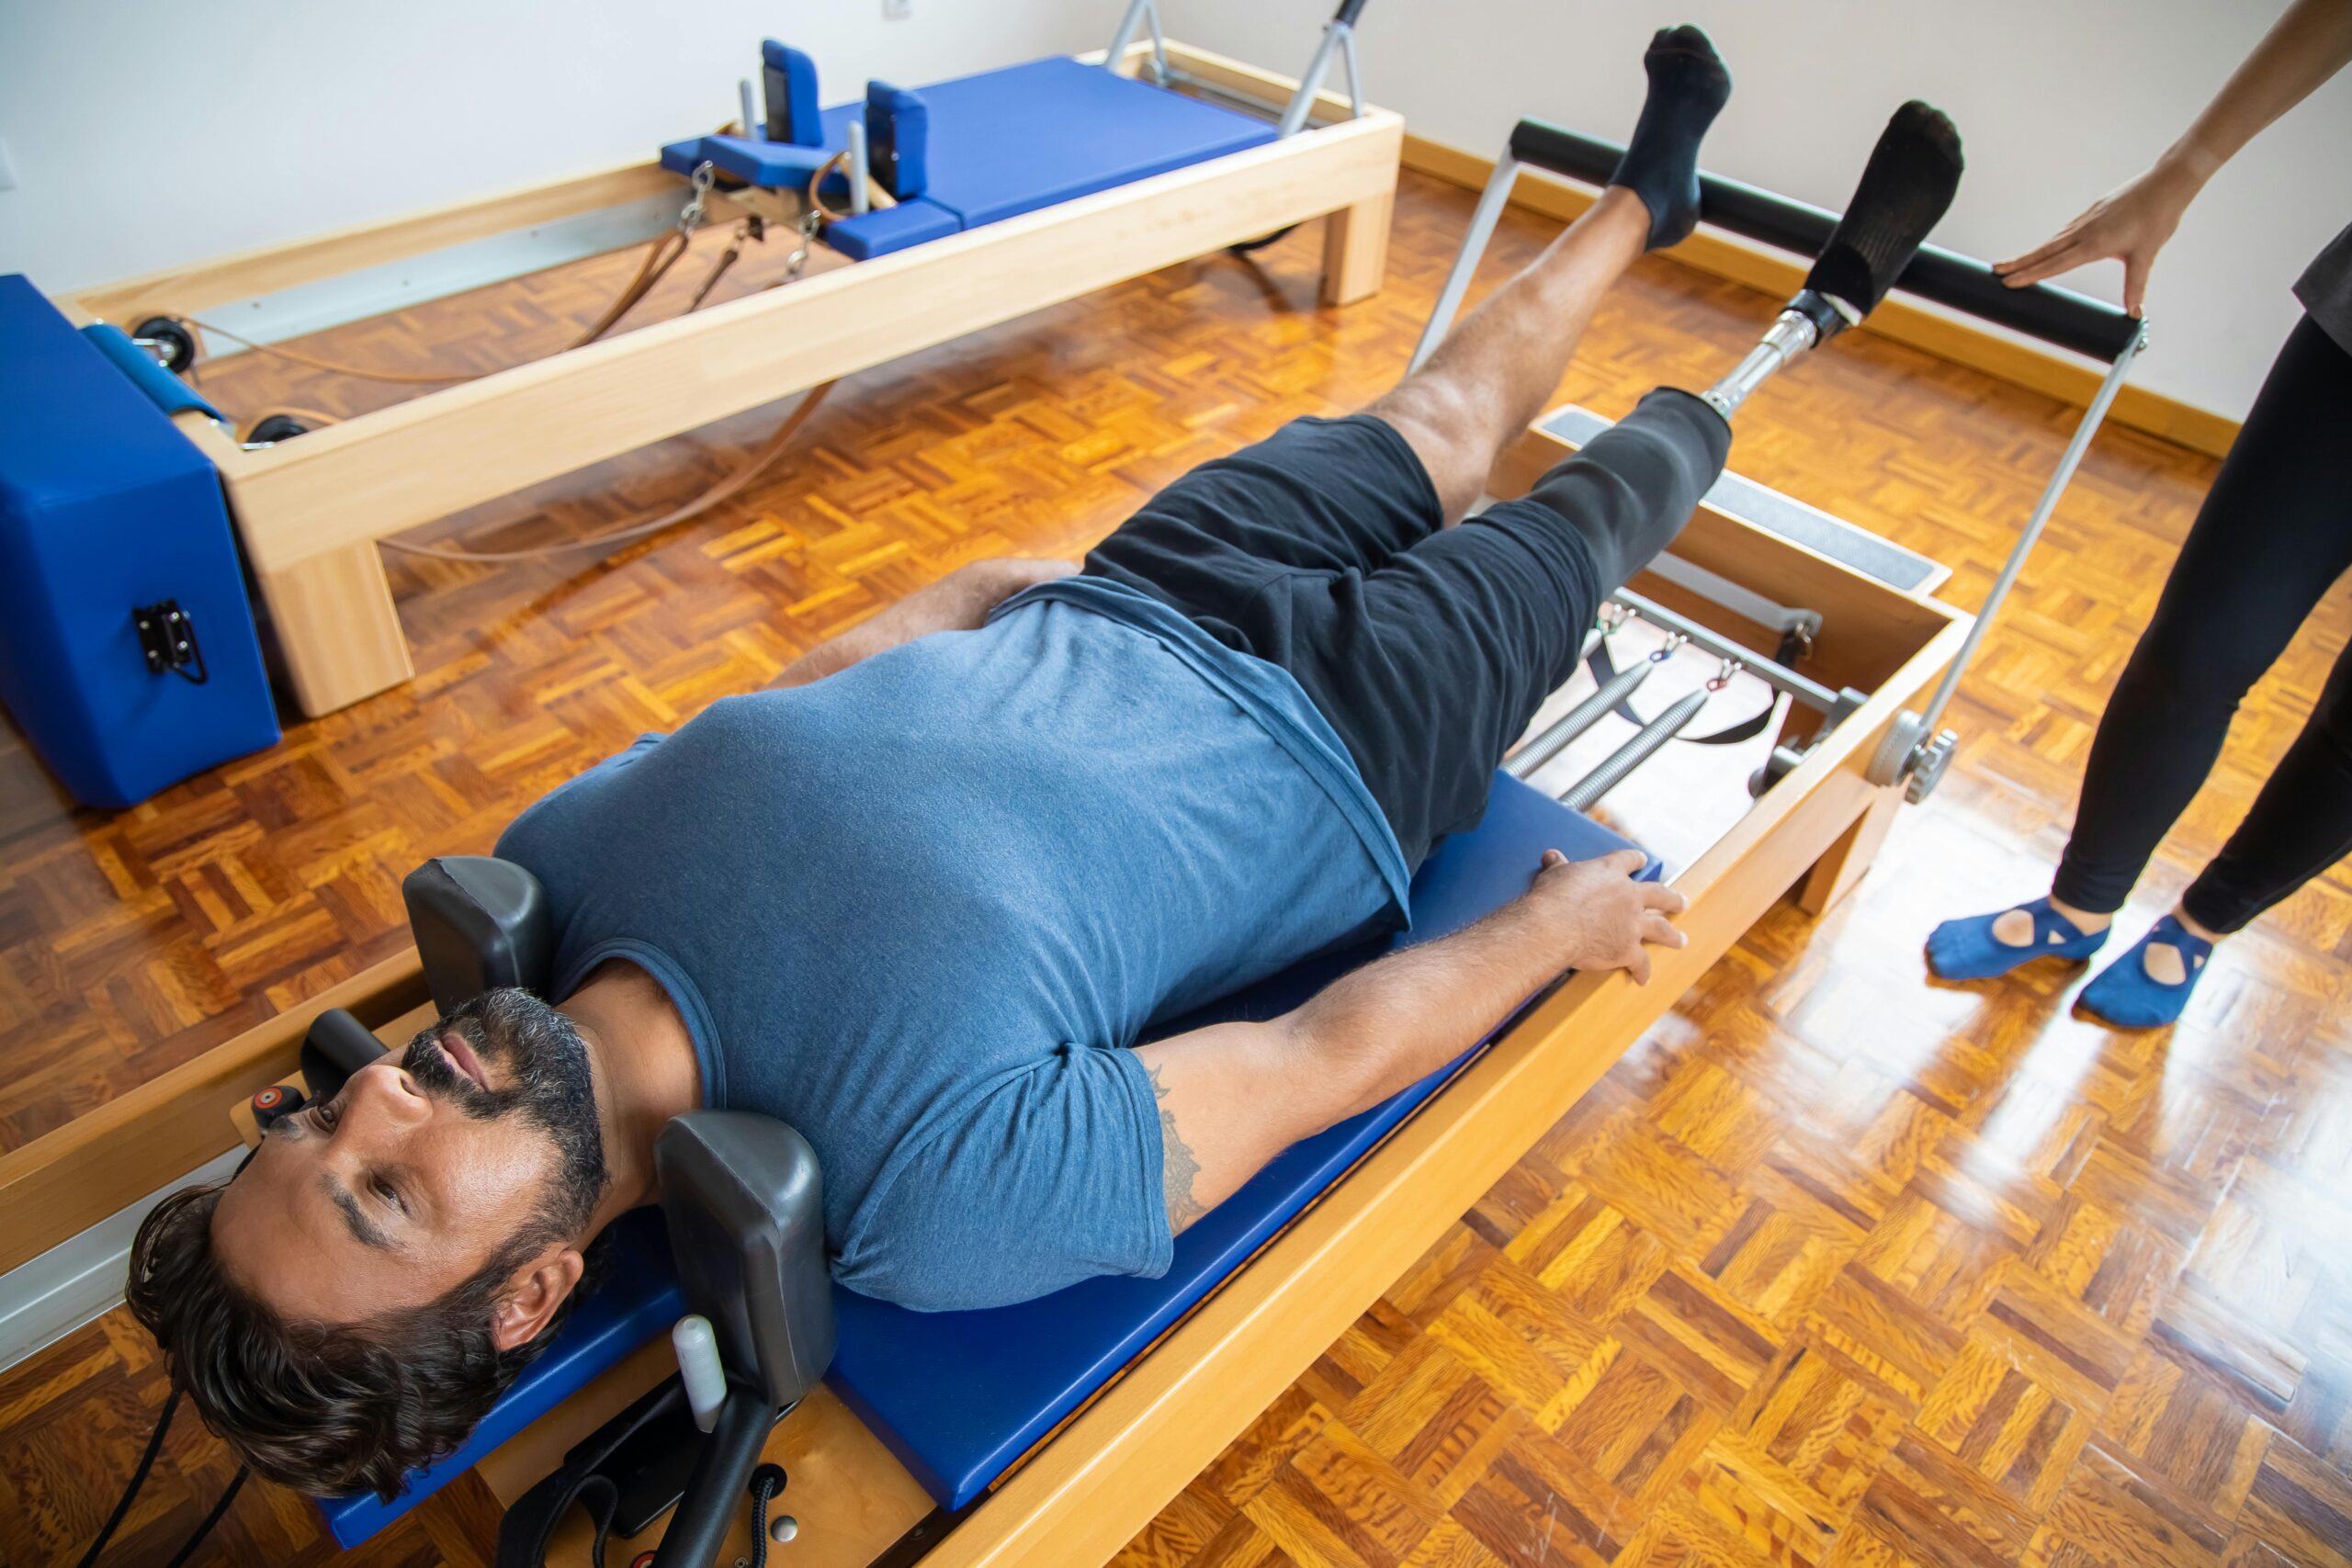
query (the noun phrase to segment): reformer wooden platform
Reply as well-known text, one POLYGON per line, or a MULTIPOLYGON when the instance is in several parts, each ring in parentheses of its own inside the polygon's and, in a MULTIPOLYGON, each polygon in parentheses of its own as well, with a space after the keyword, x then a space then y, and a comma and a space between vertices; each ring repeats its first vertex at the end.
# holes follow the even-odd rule
MULTIPOLYGON (((379 538, 1046 306, 1309 220, 1325 219, 1323 299, 1337 306, 1367 298, 1380 288, 1404 131, 1398 116, 1322 93, 1310 131, 854 265, 435 391, 249 452, 198 412, 180 414, 179 425, 219 468, 296 704, 309 716, 338 709, 409 679, 414 671, 375 542, 379 538)), ((526 227, 685 191, 684 181, 648 162, 81 291, 57 302, 76 323, 101 319, 129 330, 151 315, 190 314, 526 227)), ((1170 41, 1168 59, 1197 81, 1279 103, 1297 86, 1293 79, 1170 41)), ((749 214, 745 201, 711 192, 707 217, 721 222, 749 214)), ((1131 73, 1151 46, 1136 43, 1123 63, 1131 73)))
MULTIPOLYGON (((799 1522, 791 1561, 815 1568, 865 1568, 920 1561, 929 1568, 1099 1562, 1110 1556, 1266 1406, 1599 1078, 1760 917, 1792 887, 1804 908, 1820 912, 1860 878, 1900 807, 1900 790, 1869 785, 1862 772, 1889 721, 1931 686, 1963 641, 1972 618, 1924 593, 1895 588, 1736 515, 1703 505, 1678 541, 1675 553, 1770 600, 1819 611, 1823 624, 1804 667, 1822 684, 1869 693, 1869 698, 1671 882, 1690 898, 1685 950, 1658 953, 1648 987, 1618 974, 1576 977, 1540 1005, 1226 1284, 1023 1460, 959 1520, 947 1519, 876 1438, 828 1393, 811 1400, 780 1424, 766 1450, 792 1478, 776 1507, 799 1522)), ((652 1342, 482 1461, 478 1472, 501 1505, 509 1505, 558 1464, 566 1450, 675 1369, 665 1342, 652 1342)), ((290 1076, 309 1006, 214 1051, 199 1088, 214 1108, 290 1076)), ((350 1008, 390 1043, 404 1040, 430 1018, 413 953, 403 953, 318 1001, 350 1008)), ((1504 457, 1488 489, 1507 500, 1574 448, 1545 416, 1504 457)), ((1751 647, 1771 640, 1764 629, 1647 573, 1629 585, 1721 636, 1751 647)), ((584 1516, 561 1535, 549 1562, 589 1562, 584 1516)), ((607 1551, 632 1555, 654 1545, 660 1526, 607 1551)))

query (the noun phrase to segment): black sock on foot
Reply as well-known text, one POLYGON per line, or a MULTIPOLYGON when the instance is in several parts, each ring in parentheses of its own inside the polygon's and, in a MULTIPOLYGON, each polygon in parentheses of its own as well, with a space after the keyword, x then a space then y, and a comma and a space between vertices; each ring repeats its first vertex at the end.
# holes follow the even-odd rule
POLYGON ((1632 189, 1651 215, 1650 250, 1671 245, 1689 236, 1699 218, 1698 150, 1702 137, 1729 96, 1732 85, 1728 71, 1703 32, 1694 26, 1659 29, 1643 58, 1650 87, 1625 152, 1608 184, 1632 189))
POLYGON ((1873 150, 1853 198, 1807 277, 1806 287, 1866 314, 1881 302, 1952 202, 1964 167, 1960 136, 1949 118, 1922 102, 1912 99, 1894 113, 1873 150))

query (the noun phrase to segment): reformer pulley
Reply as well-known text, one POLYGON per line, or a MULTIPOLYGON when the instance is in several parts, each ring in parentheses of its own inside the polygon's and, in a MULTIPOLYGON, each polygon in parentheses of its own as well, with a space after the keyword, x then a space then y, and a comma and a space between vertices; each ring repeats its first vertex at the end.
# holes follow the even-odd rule
POLYGON ((133 343, 153 355, 163 368, 175 375, 185 376, 193 367, 198 356, 198 345, 192 331, 177 318, 159 315, 143 319, 134 328, 131 334, 133 343))

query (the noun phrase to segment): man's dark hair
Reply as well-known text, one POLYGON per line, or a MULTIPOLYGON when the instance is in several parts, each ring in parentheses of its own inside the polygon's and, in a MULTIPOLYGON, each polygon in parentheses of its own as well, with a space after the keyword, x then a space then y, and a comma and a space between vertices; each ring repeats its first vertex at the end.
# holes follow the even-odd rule
POLYGON ((162 1347, 173 1382, 188 1393, 209 1427, 260 1475, 315 1496, 369 1491, 385 1501, 398 1495, 408 1473, 453 1451, 525 1368, 545 1348, 590 1282, 584 1278, 532 1341, 502 1352, 492 1338, 493 1311, 501 1287, 548 1240, 539 1225, 529 1226, 474 1276, 430 1304, 355 1326, 288 1323, 228 1278, 213 1248, 209 1224, 224 1184, 185 1189, 165 1198, 141 1225, 131 1251, 127 1304, 162 1347))

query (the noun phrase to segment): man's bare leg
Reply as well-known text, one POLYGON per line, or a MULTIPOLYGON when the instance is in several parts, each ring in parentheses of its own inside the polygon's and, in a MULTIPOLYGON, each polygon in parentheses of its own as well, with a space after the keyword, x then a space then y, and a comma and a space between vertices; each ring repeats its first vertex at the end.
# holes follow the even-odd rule
POLYGON ((1403 434, 1436 486, 1448 522, 1457 520, 1475 503, 1503 446, 1527 427, 1550 401, 1604 293, 1645 249, 1650 215, 1630 189, 1612 186, 1530 266, 1505 283, 1453 329, 1426 364, 1367 410, 1403 434))
POLYGON ((1601 197, 1533 263, 1498 289, 1453 330, 1427 364, 1367 410, 1402 433, 1435 484, 1448 520, 1457 519, 1476 500, 1503 446, 1521 433, 1551 400, 1605 291, 1645 250, 1679 242, 1696 222, 1698 142, 1731 90, 1728 73, 1700 29, 1685 27, 1660 30, 1644 59, 1651 89, 1624 158, 1601 197))

